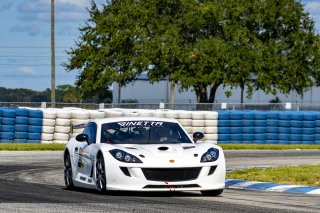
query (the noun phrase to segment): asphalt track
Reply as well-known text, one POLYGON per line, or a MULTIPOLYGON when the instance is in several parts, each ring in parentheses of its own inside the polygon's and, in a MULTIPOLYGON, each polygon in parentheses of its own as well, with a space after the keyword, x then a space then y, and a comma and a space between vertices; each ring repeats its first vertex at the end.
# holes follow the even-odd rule
MULTIPOLYGON (((62 171, 63 167, 62 156, 62 152, 0 152, 0 212, 121 212, 240 212, 320 212, 320 197, 312 195, 284 193, 278 192, 253 191, 229 189, 226 189, 220 197, 205 197, 196 192, 172 193, 109 193, 104 195, 100 195, 90 190, 85 190, 69 191, 64 189, 62 171)), ((230 171, 236 169, 255 167, 263 167, 289 165, 320 164, 320 151, 308 151, 294 150, 292 151, 226 151, 227 170, 230 171)))

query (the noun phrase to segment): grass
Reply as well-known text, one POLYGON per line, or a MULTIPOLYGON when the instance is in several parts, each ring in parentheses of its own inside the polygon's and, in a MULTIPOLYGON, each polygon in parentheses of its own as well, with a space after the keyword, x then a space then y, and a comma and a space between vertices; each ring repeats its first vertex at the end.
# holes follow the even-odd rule
POLYGON ((51 151, 63 151, 66 145, 64 144, 41 144, 15 143, 0 143, 0 151, 5 151, 3 150, 10 151, 42 151, 46 150, 51 151))
POLYGON ((276 144, 217 144, 220 146, 225 150, 283 150, 302 149, 307 149, 320 150, 320 144, 312 145, 314 144, 306 144, 294 145, 276 144))
POLYGON ((254 168, 246 170, 237 170, 233 172, 227 173, 227 178, 235 179, 248 180, 266 182, 270 182, 282 184, 288 184, 308 186, 320 186, 320 165, 310 165, 308 166, 291 166, 271 168, 260 169, 254 168))

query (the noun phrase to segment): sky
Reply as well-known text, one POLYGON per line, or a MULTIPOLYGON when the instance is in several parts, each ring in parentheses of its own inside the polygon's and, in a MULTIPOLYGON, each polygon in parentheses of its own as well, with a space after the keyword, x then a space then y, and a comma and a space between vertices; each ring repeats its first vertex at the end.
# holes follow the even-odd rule
MULTIPOLYGON (((51 87, 51 49, 50 45, 51 40, 50 33, 51 28, 50 13, 51 0, 0 0, 0 87, 13 88, 25 88, 39 91, 43 91, 51 87)), ((56 85, 70 84, 74 85, 78 71, 67 72, 62 64, 68 61, 68 56, 65 52, 73 47, 80 34, 78 29, 90 17, 86 9, 90 4, 91 0, 55 0, 55 22, 56 72, 56 85)), ((317 30, 320 34, 320 0, 302 0, 306 11, 308 11, 315 21, 317 30)), ((105 0, 94 0, 99 5, 105 3, 105 0)))

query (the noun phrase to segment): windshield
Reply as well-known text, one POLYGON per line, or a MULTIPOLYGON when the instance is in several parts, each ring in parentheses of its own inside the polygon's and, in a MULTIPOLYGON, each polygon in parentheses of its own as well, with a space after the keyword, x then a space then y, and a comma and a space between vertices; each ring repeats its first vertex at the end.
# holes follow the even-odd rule
POLYGON ((118 144, 167 144, 188 143, 192 143, 192 142, 185 133, 180 126, 176 123, 157 121, 121 121, 123 122, 118 122, 102 124, 101 134, 101 143, 118 144))

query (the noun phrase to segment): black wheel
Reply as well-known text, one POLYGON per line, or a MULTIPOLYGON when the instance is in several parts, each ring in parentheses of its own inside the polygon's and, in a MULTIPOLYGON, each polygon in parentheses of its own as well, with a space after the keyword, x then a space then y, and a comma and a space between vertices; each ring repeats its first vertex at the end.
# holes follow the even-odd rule
POLYGON ((103 156, 100 155, 97 160, 96 165, 96 186, 99 193, 105 193, 106 191, 106 178, 105 167, 104 160, 103 156))
POLYGON ((223 191, 223 189, 219 189, 217 190, 213 190, 201 191, 202 195, 207 196, 216 196, 220 195, 223 191))
POLYGON ((75 187, 73 183, 73 178, 71 177, 73 177, 71 161, 69 153, 66 153, 64 161, 64 178, 66 189, 71 190, 73 190, 75 187))

